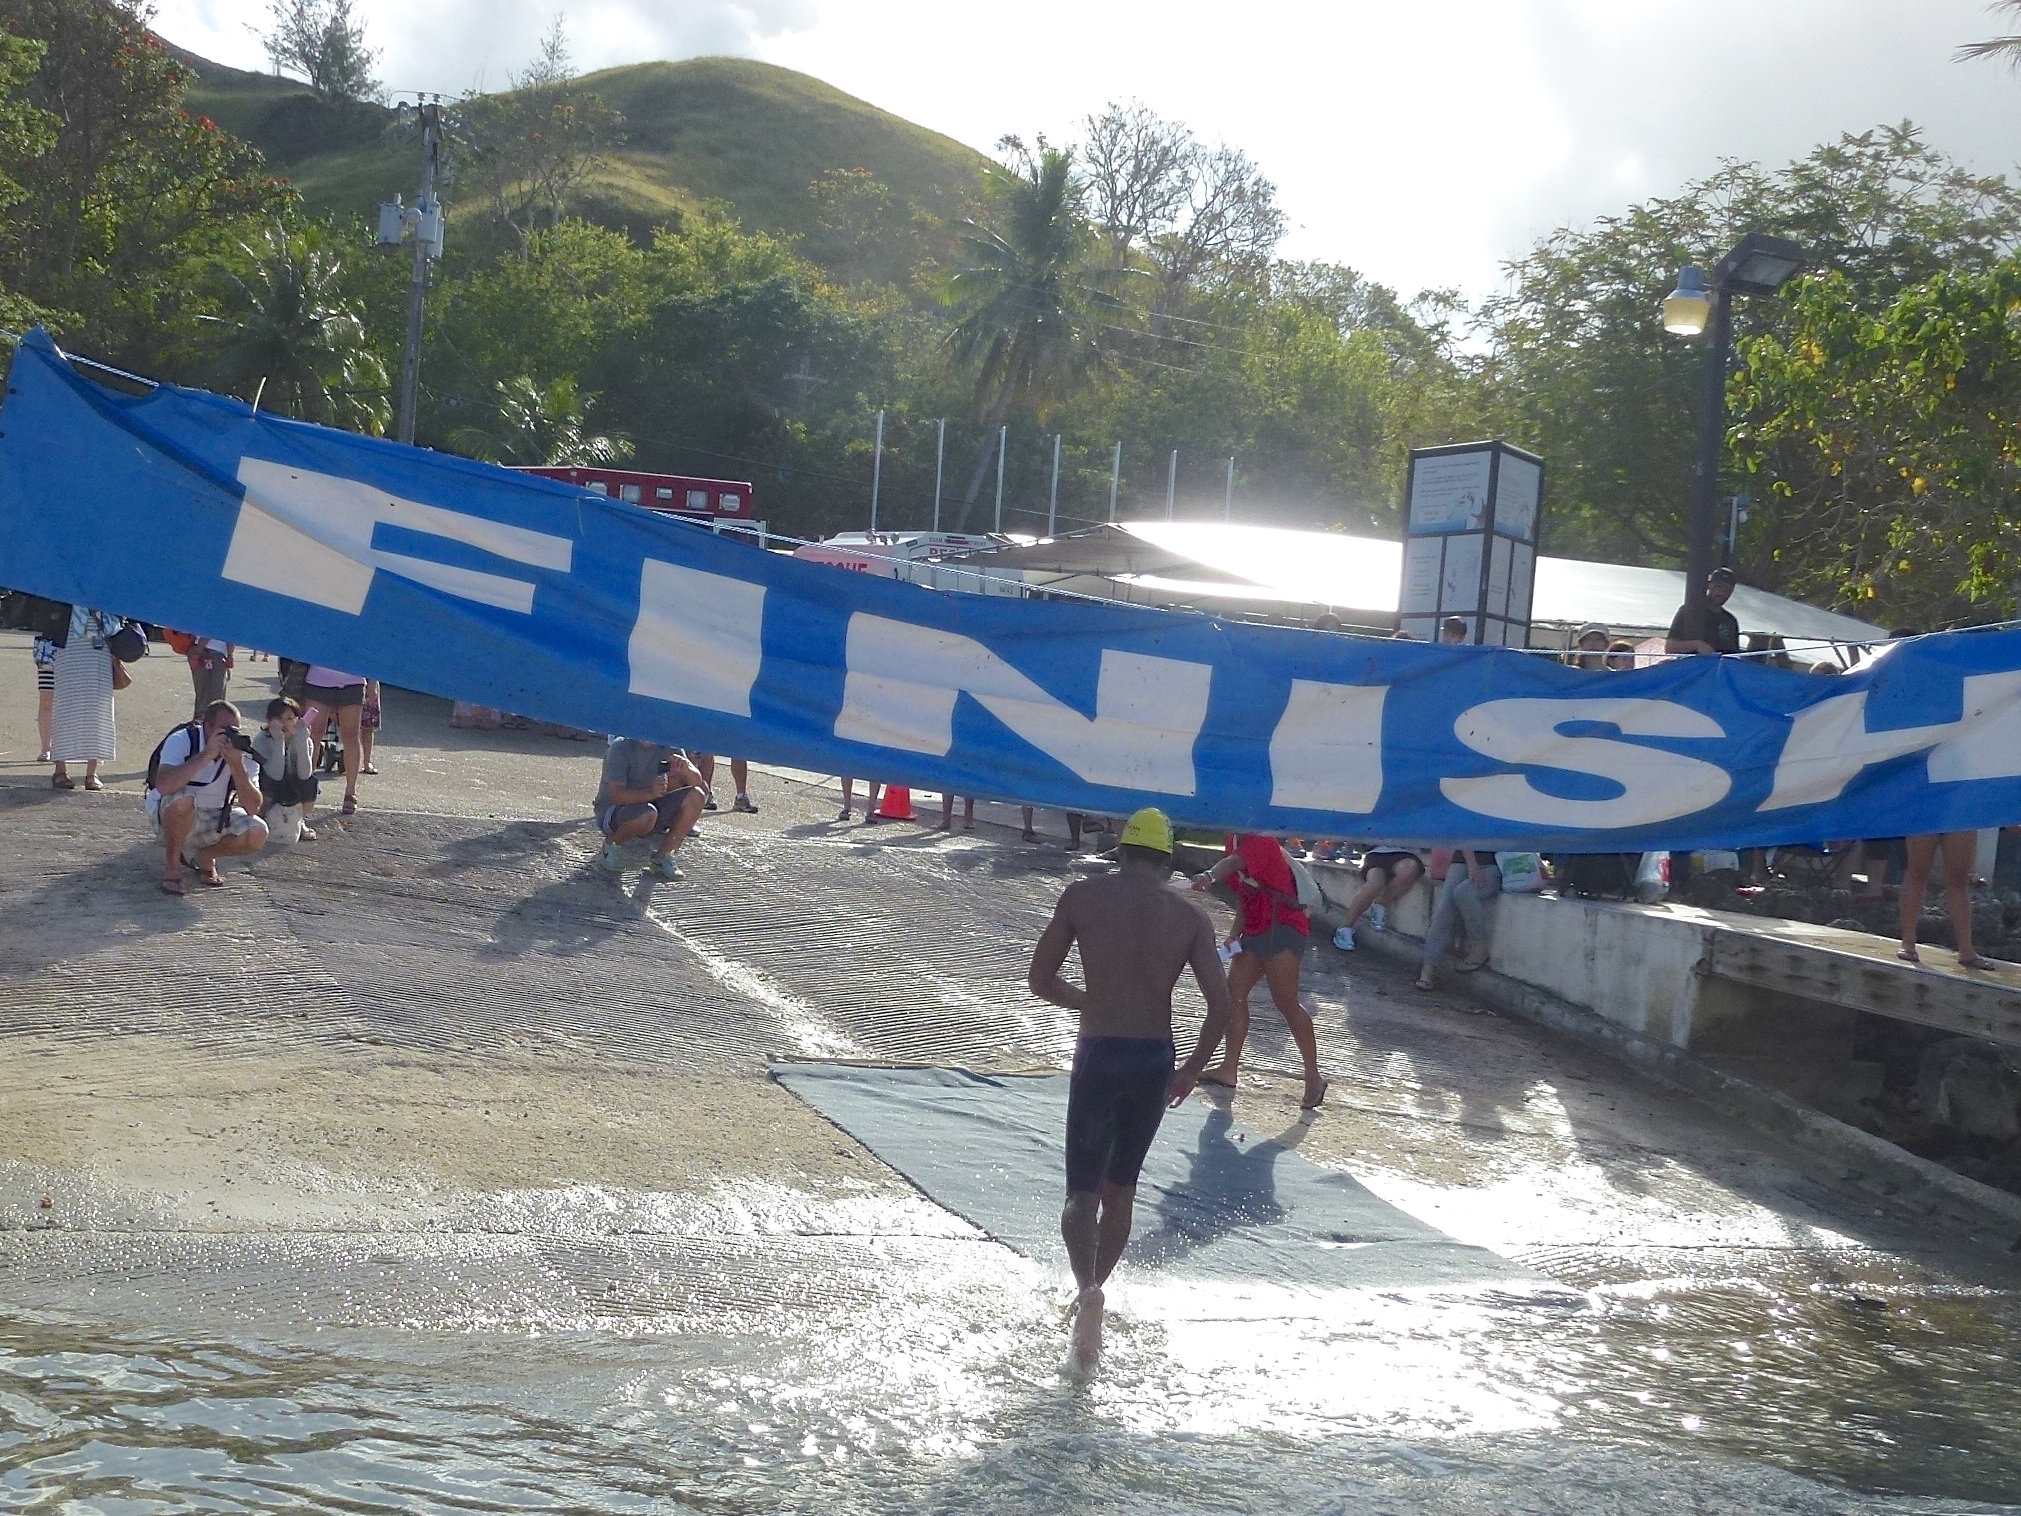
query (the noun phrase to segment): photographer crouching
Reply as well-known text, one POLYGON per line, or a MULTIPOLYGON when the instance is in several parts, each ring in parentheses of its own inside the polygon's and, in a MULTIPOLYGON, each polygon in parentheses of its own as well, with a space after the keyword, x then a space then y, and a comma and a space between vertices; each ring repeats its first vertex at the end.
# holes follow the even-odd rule
POLYGON ((610 742, 593 808, 598 826, 606 840, 598 859, 599 867, 615 875, 624 869, 624 843, 651 836, 660 839, 646 872, 664 880, 681 880, 684 876, 673 855, 696 824, 704 806, 705 792, 700 773, 679 749, 636 739, 620 738, 610 742))
POLYGON ((205 708, 200 719, 177 727, 166 736, 150 756, 145 807, 165 846, 166 862, 160 886, 166 894, 185 895, 184 867, 194 868, 201 883, 216 887, 226 883, 217 867, 218 858, 256 854, 267 842, 268 827, 255 813, 263 802, 251 757, 253 741, 239 731, 240 711, 229 702, 217 701, 205 708))

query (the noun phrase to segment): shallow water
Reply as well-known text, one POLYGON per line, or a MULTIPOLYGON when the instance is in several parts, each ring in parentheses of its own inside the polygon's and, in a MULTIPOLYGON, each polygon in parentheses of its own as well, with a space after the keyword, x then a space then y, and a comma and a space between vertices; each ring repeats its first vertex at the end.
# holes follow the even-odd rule
POLYGON ((1085 1390, 1059 1378, 1062 1283, 1041 1267, 977 1237, 748 1240, 728 1266, 686 1241, 642 1238, 575 1256, 550 1232, 541 1244, 380 1240, 376 1272, 336 1259, 330 1274, 289 1246, 95 1261, 88 1275, 32 1286, 33 1312, 0 1318, 0 1509, 240 1511, 297 1506, 356 1510, 1051 1511, 1101 1504, 1124 1511, 1982 1510, 2021 1491, 2013 1297, 1910 1280, 1879 1258, 1848 1256, 1833 1279, 1696 1278, 1571 1290, 1314 1291, 1133 1282, 1116 1289, 1104 1374, 1085 1390), (78 1325, 76 1306, 128 1324, 78 1325), (330 1325, 289 1325, 306 1306, 330 1325))

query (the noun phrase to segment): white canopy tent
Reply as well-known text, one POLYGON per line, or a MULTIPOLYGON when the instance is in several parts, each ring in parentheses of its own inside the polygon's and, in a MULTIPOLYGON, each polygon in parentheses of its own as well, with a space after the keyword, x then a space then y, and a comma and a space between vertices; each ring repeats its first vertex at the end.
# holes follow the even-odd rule
MULTIPOLYGON (((1328 609, 1353 625, 1387 626, 1395 616, 1402 567, 1399 542, 1340 534, 1213 522, 1125 522, 979 556, 967 561, 992 576, 1014 572, 1027 585, 1150 603, 1282 615, 1305 621, 1328 609)), ((1539 557, 1536 570, 1533 623, 1541 634, 1532 644, 1559 646, 1576 627, 1596 622, 1627 638, 1665 633, 1684 596, 1684 575, 1677 570, 1539 557)), ((1863 644, 1886 638, 1882 628, 1758 589, 1739 585, 1728 604, 1745 633, 1778 633, 1793 644, 1863 644)))

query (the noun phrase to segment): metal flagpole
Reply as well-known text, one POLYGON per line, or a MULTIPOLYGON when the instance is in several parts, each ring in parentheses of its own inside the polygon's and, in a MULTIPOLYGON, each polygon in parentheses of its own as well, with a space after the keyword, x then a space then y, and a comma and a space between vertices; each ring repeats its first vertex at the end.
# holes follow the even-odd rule
POLYGON ((1057 499, 1061 456, 1062 434, 1056 434, 1053 452, 1051 480, 1049 500, 1047 538, 1053 538, 1056 534, 1057 499))
POLYGON ((936 461, 936 477, 933 512, 933 532, 938 533, 940 529, 946 429, 946 418, 939 419, 936 461))
POLYGON ((1235 458, 1231 455, 1228 460, 1225 492, 1224 497, 1224 524, 1229 522, 1232 518, 1232 492, 1235 470, 1235 458))
POLYGON ((885 411, 880 409, 877 416, 873 471, 873 484, 870 511, 869 531, 872 535, 876 532, 881 479, 881 463, 885 418, 885 411))
POLYGON ((1000 436, 998 452, 994 533, 1002 533, 1003 499, 1005 460, 1008 427, 1004 425, 1000 430, 1000 436))
POLYGON ((1115 445, 1109 503, 1108 520, 1112 523, 1116 520, 1117 503, 1123 447, 1122 440, 1118 439, 1115 445))
POLYGON ((1176 473, 1180 451, 1173 449, 1169 460, 1166 521, 1174 520, 1174 513, 1176 482, 1176 473))

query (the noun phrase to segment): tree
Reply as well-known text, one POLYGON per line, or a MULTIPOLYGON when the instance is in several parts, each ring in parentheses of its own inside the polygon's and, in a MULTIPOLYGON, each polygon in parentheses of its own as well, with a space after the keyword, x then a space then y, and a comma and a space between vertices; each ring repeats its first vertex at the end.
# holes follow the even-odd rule
POLYGON ((948 297, 953 319, 943 343, 953 362, 974 367, 973 409, 988 440, 964 496, 957 529, 964 528, 993 455, 998 429, 1012 409, 1029 409, 1042 422, 1052 407, 1101 370, 1103 358, 1102 327, 1119 323, 1125 312, 1108 271, 1090 264, 1091 232, 1080 212, 1081 190, 1070 153, 1041 144, 1035 157, 1010 140, 1021 161, 1016 171, 996 170, 988 180, 994 225, 969 222, 962 246, 964 265, 949 281, 948 297))
POLYGON ((270 0, 270 28, 262 37, 276 70, 290 70, 302 76, 318 92, 340 99, 358 101, 377 100, 381 86, 373 73, 379 54, 366 45, 364 23, 353 16, 353 0, 270 0))
POLYGON ((623 117, 594 94, 576 86, 561 18, 557 16, 532 62, 500 94, 466 96, 453 115, 453 137, 466 165, 460 172, 473 179, 489 203, 493 224, 509 229, 520 246, 537 228, 558 225, 587 184, 608 166, 608 152, 623 141, 623 117))
POLYGON ((263 407, 301 420, 381 434, 389 417, 387 369, 371 346, 360 306, 344 291, 344 264, 320 229, 296 230, 275 224, 260 244, 242 247, 246 270, 223 270, 231 289, 222 339, 216 345, 213 368, 224 384, 263 407))
POLYGON ((629 437, 592 432, 585 426, 585 414, 598 397, 579 394, 574 379, 566 375, 543 387, 523 375, 496 384, 496 419, 490 427, 460 427, 449 436, 452 448, 491 463, 518 465, 612 466, 630 459, 635 451, 629 437))
POLYGON ((2014 615, 2021 537, 2021 257, 2011 256, 1989 268, 1947 270, 1876 301, 1862 301, 1846 274, 1831 273, 1802 280, 1788 292, 1782 324, 1747 344, 1737 398, 1746 420, 1734 433, 1735 453, 1764 502, 1755 553, 1774 557, 1793 591, 1839 602, 1868 619, 1933 627, 1961 617, 1980 621, 2014 615))
MULTIPOLYGON (((2004 35, 1965 45, 1958 49, 1957 57, 1961 61, 1988 59, 2004 62, 2011 68, 2021 71, 2021 35, 2004 35)), ((2021 22, 2021 0, 1994 0, 1988 8, 1997 13, 2004 12, 2021 22)))
POLYGON ((0 30, 43 47, 35 75, 17 100, 36 111, 47 135, 13 172, 20 194, 0 220, 0 283, 51 313, 52 323, 74 341, 122 362, 159 369, 185 344, 203 307, 204 269, 215 254, 248 235, 293 198, 288 187, 265 172, 257 152, 182 109, 191 75, 147 30, 134 0, 0 0, 0 30))
MULTIPOLYGON (((39 71, 44 44, 0 32, 0 164, 25 163, 48 151, 55 139, 55 117, 28 100, 26 92, 39 71)), ((44 318, 34 301, 0 288, 0 320, 19 330, 44 318)), ((30 193, 23 185, 0 169, 0 212, 19 204, 30 193)))

